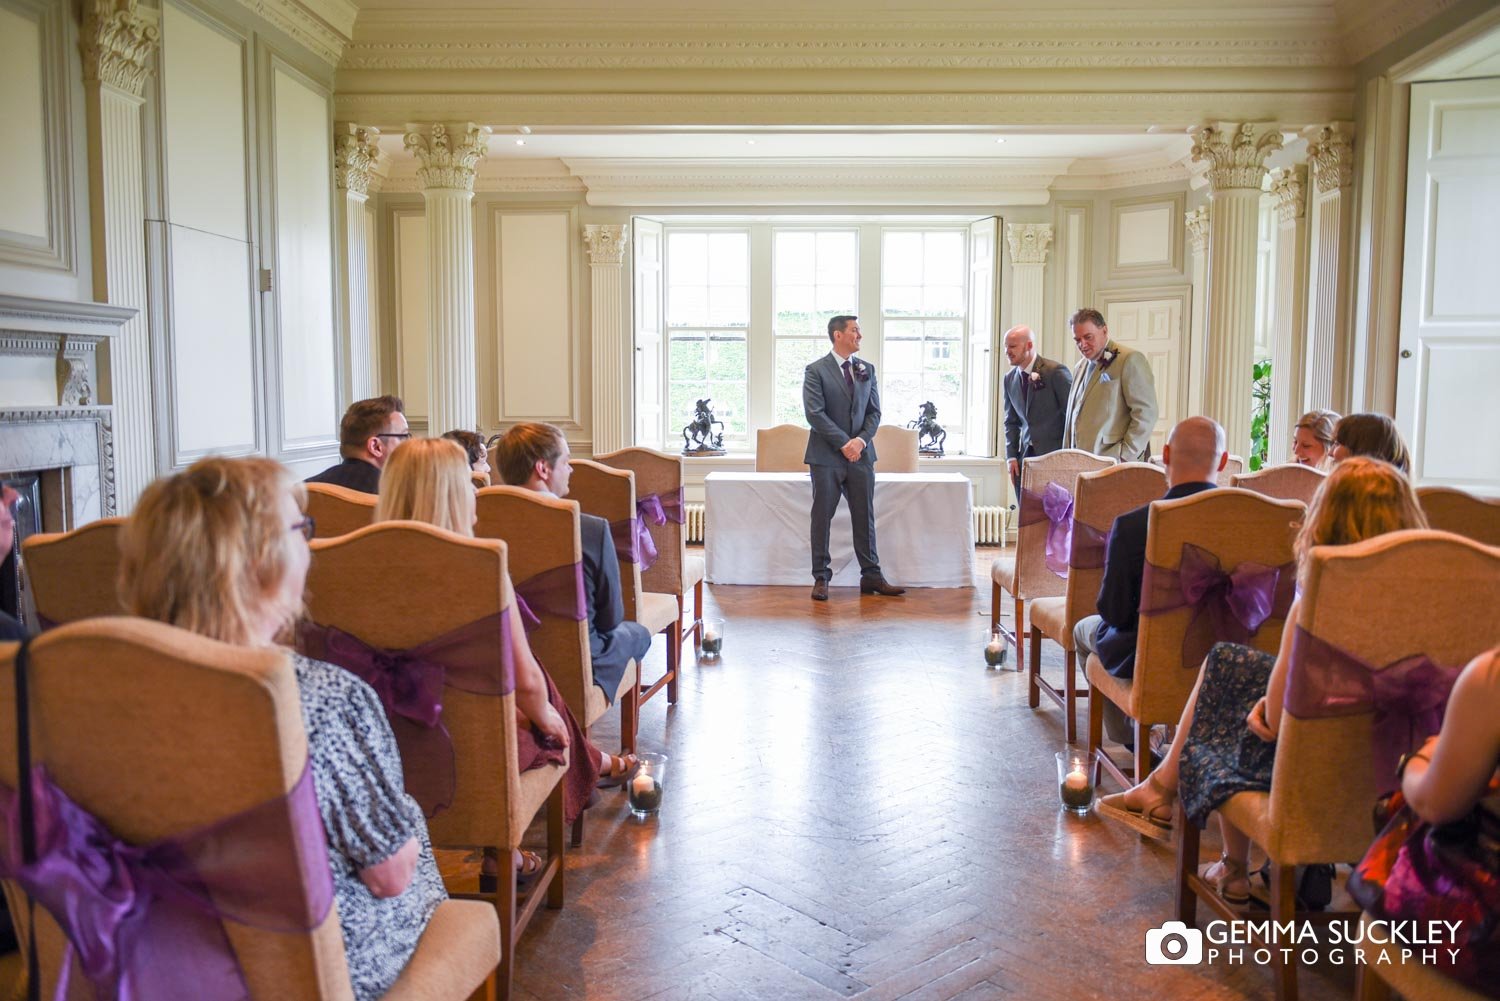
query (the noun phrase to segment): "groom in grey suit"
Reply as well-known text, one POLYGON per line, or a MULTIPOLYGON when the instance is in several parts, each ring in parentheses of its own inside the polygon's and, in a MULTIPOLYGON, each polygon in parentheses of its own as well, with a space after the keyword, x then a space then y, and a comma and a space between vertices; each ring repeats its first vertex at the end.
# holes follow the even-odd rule
POLYGON ((905 591, 884 581, 876 551, 874 505, 874 438, 881 416, 874 366, 854 355, 863 339, 855 315, 840 315, 829 320, 828 335, 833 346, 829 354, 806 366, 803 390, 805 416, 811 428, 804 459, 809 466, 813 485, 811 533, 813 600, 826 601, 831 577, 829 542, 831 521, 842 496, 848 498, 855 551, 861 567, 861 594, 899 595, 905 591))
POLYGON ((1018 498, 1020 490, 1020 468, 1025 459, 1054 452, 1062 446, 1067 403, 1073 379, 1071 370, 1059 363, 1040 357, 1036 350, 1032 329, 1023 325, 1011 328, 1004 336, 1004 350, 1012 368, 1003 378, 1006 449, 1008 471, 1018 498))

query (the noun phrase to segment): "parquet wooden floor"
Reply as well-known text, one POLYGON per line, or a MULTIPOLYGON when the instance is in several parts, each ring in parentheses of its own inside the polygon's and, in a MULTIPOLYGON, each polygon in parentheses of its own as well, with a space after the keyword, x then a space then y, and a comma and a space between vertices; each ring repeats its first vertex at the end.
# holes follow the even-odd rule
MULTIPOLYGON (((567 907, 538 913, 519 947, 516 998, 666 1001, 998 999, 1259 998, 1272 996, 1270 970, 1256 966, 1152 967, 1144 961, 1144 933, 1171 917, 1171 849, 1092 815, 1080 819, 1059 811, 1053 752, 1064 747, 1060 710, 1027 708, 1024 675, 983 665, 991 550, 979 550, 975 589, 915 590, 902 599, 860 597, 855 589, 835 589, 826 605, 809 602, 806 588, 709 587, 711 609, 728 621, 722 661, 699 664, 687 653, 680 702, 670 710, 661 696, 644 707, 640 747, 671 756, 661 817, 642 823, 631 818, 622 792, 607 793, 589 815, 585 844, 567 857, 567 907)), ((1352 998, 1353 971, 1345 966, 1301 969, 1304 999, 1352 998)), ((443 854, 444 875, 460 888, 475 875, 459 856, 443 854)), ((595 733, 606 747, 615 746, 617 713, 595 733)), ((1061 651, 1045 643, 1043 660, 1060 676, 1061 651)), ((660 671, 660 640, 650 655, 660 671)), ((1205 857, 1218 850, 1205 836, 1205 857)))

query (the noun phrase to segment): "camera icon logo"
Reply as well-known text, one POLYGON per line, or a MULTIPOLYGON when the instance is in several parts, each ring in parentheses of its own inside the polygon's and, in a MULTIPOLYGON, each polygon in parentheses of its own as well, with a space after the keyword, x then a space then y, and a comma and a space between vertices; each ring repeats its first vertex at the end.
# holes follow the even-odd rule
POLYGON ((1146 931, 1145 950, 1147 964, 1155 965, 1196 965, 1202 963, 1204 934, 1200 929, 1190 927, 1180 920, 1170 920, 1160 927, 1146 931))

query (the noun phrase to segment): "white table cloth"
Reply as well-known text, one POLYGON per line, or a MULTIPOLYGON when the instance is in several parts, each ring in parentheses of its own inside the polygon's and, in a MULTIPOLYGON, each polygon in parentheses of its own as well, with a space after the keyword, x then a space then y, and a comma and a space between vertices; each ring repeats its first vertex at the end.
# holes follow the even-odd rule
MULTIPOLYGON (((811 585, 810 520, 813 487, 808 473, 755 473, 713 472, 706 476, 705 547, 707 580, 714 584, 811 585)), ((876 545, 884 576, 892 583, 909 587, 972 587, 974 552, 971 481, 959 473, 877 473, 875 489, 876 545)), ((846 501, 841 501, 832 522, 830 548, 833 587, 858 585, 861 571, 853 550, 851 519, 846 501)))

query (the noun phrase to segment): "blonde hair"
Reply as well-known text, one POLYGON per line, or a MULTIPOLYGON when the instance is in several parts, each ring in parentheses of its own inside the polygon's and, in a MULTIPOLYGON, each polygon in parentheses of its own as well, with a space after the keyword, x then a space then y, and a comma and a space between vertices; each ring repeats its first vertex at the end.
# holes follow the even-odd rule
MULTIPOLYGON (((289 491, 301 509, 305 504, 305 490, 279 462, 265 458, 203 458, 184 471, 156 481, 145 490, 122 531, 118 589, 124 607, 133 615, 162 621, 220 641, 243 645, 255 644, 269 602, 276 602, 295 547, 304 544, 284 521, 280 498, 289 491)), ((290 625, 301 612, 300 599, 294 606, 275 610, 284 625, 290 625)))
POLYGON ((416 520, 465 536, 473 536, 474 488, 470 479, 471 471, 464 448, 455 441, 441 438, 413 439, 393 452, 381 472, 379 496, 372 521, 416 520))
POLYGON ((1344 460, 1330 472, 1315 494, 1294 546, 1299 568, 1304 567, 1309 550, 1318 545, 1346 545, 1398 530, 1429 528, 1409 480, 1394 466, 1381 460, 1356 456, 1344 460))
POLYGON ((1332 410, 1316 409, 1305 413, 1294 425, 1294 432, 1299 429, 1307 429, 1321 446, 1330 451, 1334 444, 1334 434, 1336 425, 1341 416, 1332 410))

